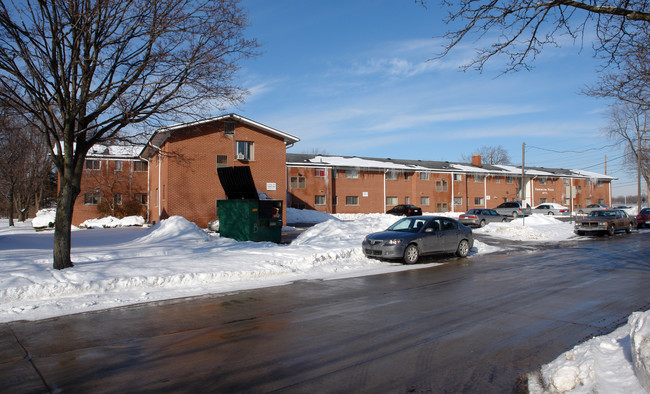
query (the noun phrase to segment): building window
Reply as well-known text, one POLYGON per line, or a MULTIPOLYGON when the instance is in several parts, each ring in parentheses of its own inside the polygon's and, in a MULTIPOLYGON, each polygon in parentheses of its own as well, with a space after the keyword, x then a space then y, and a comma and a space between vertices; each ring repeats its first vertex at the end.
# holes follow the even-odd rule
POLYGON ((539 184, 542 185, 546 185, 547 183, 547 178, 545 177, 540 177, 539 180, 539 184))
POLYGON ((224 134, 234 134, 235 130, 235 122, 224 122, 224 134))
POLYGON ((394 206, 398 204, 398 198, 396 197, 390 196, 392 197, 386 197, 386 205, 389 206, 394 206))
POLYGON ((318 177, 326 177, 326 175, 327 173, 325 168, 316 168, 314 169, 315 173, 315 176, 318 177))
POLYGON ((585 186, 589 186, 591 185, 591 181, 590 179, 586 179, 585 182, 585 186))
POLYGON ((570 198, 565 198, 564 203, 565 205, 569 206, 571 202, 570 198))
POLYGON ((591 199, 592 198, 587 198, 585 202, 587 204, 585 205, 589 205, 592 204, 591 199))
POLYGON ((483 183, 484 181, 484 176, 482 175, 474 175, 474 182, 477 183, 483 183))
POLYGON ((216 157, 216 168, 228 167, 228 157, 227 155, 217 154, 216 157))
POLYGON ((236 150, 237 160, 248 161, 254 161, 254 143, 247 141, 237 141, 236 146, 236 150))
POLYGON ((540 198, 540 204, 548 203, 547 202, 547 198, 540 198))
POLYGON ((147 194, 145 193, 135 193, 134 196, 134 200, 138 201, 139 202, 143 205, 146 205, 148 200, 147 198, 147 194))
POLYGON ((448 207, 447 203, 438 203, 437 202, 436 207, 437 212, 446 212, 448 211, 448 207))
POLYGON ((448 190, 448 182, 445 180, 440 180, 436 181, 436 190, 437 192, 446 191, 448 190))
POLYGON ((495 176, 495 183, 500 184, 501 182, 501 177, 497 176, 496 178, 495 176))
POLYGON ((454 197, 454 205, 457 206, 462 206, 462 197, 454 197))
POLYGON ((603 180, 598 180, 597 182, 597 186, 599 187, 603 186, 604 182, 603 180))
POLYGON ((115 161, 115 169, 113 169, 117 172, 123 171, 122 170, 122 161, 115 161))
POLYGON ((359 175, 359 171, 357 170, 346 170, 346 178, 351 179, 357 179, 359 175))
POLYGON ((359 201, 358 196, 346 196, 346 205, 351 206, 357 206, 359 205, 359 201))
POLYGON ((144 161, 138 161, 134 162, 134 171, 139 172, 147 172, 148 168, 148 162, 144 161))
POLYGON ((332 171, 332 178, 337 179, 338 177, 338 171, 334 169, 332 171))
POLYGON ((481 197, 475 197, 475 199, 474 204, 478 206, 485 204, 483 203, 484 199, 481 197))
POLYGON ((304 189, 306 188, 306 184, 305 177, 299 176, 295 177, 291 177, 290 181, 291 185, 291 189, 304 189))
POLYGON ((85 169, 90 170, 99 170, 101 167, 101 161, 99 160, 85 160, 85 169))
POLYGON ((410 197, 408 196, 406 196, 404 200, 405 200, 405 204, 410 204, 410 197))
POLYGON ((420 199, 420 205, 424 206, 428 206, 430 204, 430 200, 429 197, 426 196, 422 196, 420 199))
POLYGON ((427 172, 420 172, 419 175, 420 175, 420 179, 423 180, 427 180, 428 182, 429 178, 429 173, 427 172))
POLYGON ((122 194, 118 193, 115 193, 113 197, 113 201, 114 205, 122 205, 122 199, 123 201, 122 194))
POLYGON ((462 174, 453 174, 453 181, 458 182, 462 181, 462 174))
POLYGON ((408 181, 410 177, 410 173, 404 173, 404 177, 406 181, 408 181))
POLYGON ((506 180, 507 184, 513 184, 514 182, 514 178, 512 176, 508 176, 507 178, 506 176, 506 180))
POLYGON ((391 170, 386 173, 386 180, 396 180, 398 179, 398 175, 397 171, 391 170))
POLYGON ((96 205, 99 203, 100 197, 100 193, 85 193, 84 196, 84 204, 87 205, 96 205))
POLYGON ((316 195, 315 198, 315 205, 326 205, 326 196, 324 195, 316 195))
POLYGON ((338 205, 338 196, 333 196, 333 204, 334 206, 338 205))

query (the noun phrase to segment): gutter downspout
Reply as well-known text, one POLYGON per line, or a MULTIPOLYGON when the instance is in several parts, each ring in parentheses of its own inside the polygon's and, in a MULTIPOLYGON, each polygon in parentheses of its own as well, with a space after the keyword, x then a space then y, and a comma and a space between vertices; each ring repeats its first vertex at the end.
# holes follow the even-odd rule
POLYGON ((483 184, 484 182, 484 208, 487 209, 487 176, 485 176, 484 179, 483 184))
POLYGON ((386 213, 386 175, 388 171, 388 169, 386 169, 384 170, 383 179, 383 213, 386 213))
POLYGON ((451 172, 450 174, 451 186, 451 200, 450 202, 451 212, 455 212, 455 207, 454 202, 455 198, 454 189, 454 176, 451 172))

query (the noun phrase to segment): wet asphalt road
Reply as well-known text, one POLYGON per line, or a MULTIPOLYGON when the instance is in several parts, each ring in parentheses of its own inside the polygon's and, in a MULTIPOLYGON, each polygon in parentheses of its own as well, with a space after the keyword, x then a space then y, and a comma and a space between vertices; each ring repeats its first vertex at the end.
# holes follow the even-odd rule
POLYGON ((302 281, 290 285, 229 294, 141 305, 32 322, 17 322, 0 325, 0 392, 311 392, 513 392, 518 378, 590 337, 605 334, 625 323, 630 312, 650 309, 650 230, 569 243, 562 248, 548 246, 533 252, 523 243, 514 252, 460 259, 446 257, 431 260, 445 265, 383 275, 331 281, 302 281))

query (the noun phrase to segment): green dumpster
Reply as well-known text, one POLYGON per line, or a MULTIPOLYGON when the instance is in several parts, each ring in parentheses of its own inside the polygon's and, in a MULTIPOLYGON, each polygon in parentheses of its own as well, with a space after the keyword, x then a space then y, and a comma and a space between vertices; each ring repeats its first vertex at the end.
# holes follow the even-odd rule
POLYGON ((280 243, 281 239, 282 221, 282 200, 253 200, 247 199, 231 200, 221 200, 217 201, 219 222, 219 231, 221 236, 234 239, 238 241, 268 241, 280 243))
POLYGON ((221 236, 234 239, 238 241, 268 241, 280 243, 281 239, 283 204, 282 200, 260 199, 257 193, 249 166, 238 166, 236 167, 221 167, 217 169, 219 179, 226 194, 227 199, 217 201, 217 216, 219 220, 219 231, 221 236))

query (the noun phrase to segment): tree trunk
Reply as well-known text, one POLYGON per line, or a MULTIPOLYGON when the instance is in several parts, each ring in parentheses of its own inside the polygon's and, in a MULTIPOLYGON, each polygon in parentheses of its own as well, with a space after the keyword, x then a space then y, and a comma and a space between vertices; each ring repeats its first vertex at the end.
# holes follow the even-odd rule
POLYGON ((8 210, 9 220, 9 227, 14 226, 14 188, 12 184, 9 191, 9 202, 8 206, 9 206, 8 210))
POLYGON ((54 263, 52 268, 60 270, 74 266, 71 260, 71 224, 74 200, 73 195, 69 187, 62 187, 57 197, 57 207, 55 219, 55 226, 53 252, 54 263))
POLYGON ((71 229, 74 203, 80 192, 80 182, 83 170, 84 153, 76 161, 66 146, 66 152, 63 166, 65 171, 60 171, 60 180, 61 184, 59 193, 57 196, 57 207, 55 219, 55 227, 53 251, 53 268, 60 270, 74 266, 71 260, 71 229))

